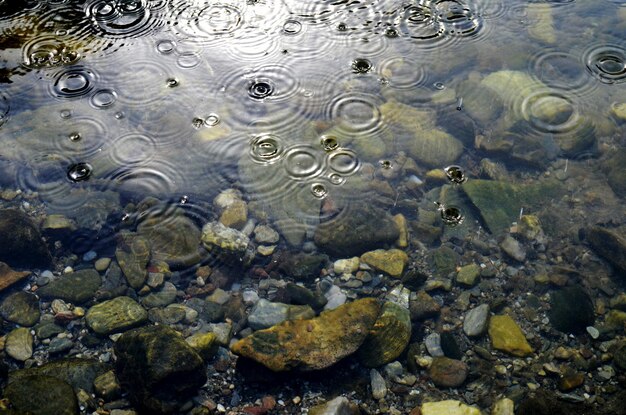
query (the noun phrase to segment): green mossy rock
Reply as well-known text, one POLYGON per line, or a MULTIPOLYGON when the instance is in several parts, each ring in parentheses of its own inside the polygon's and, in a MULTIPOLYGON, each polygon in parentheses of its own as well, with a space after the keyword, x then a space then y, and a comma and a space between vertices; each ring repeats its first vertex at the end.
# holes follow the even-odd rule
POLYGON ((35 375, 20 378, 10 383, 6 388, 4 392, 4 397, 9 400, 15 410, 21 414, 44 415, 75 415, 79 414, 79 408, 77 399, 73 389, 69 384, 54 377, 42 375, 35 375))
POLYGON ((108 366, 95 360, 83 359, 66 359, 62 359, 47 363, 42 366, 14 371, 9 373, 9 384, 26 377, 33 376, 48 376, 53 377, 67 383, 77 390, 82 389, 89 393, 93 393, 93 383, 96 378, 111 369, 108 366))
POLYGON ((319 317, 313 319, 288 321, 267 329, 258 331, 232 345, 231 350, 236 354, 256 361, 274 371, 282 371, 295 370, 308 371, 322 369, 330 366, 347 356, 355 352, 362 344, 378 317, 381 305, 374 299, 368 298, 359 300, 340 306, 333 310, 322 312, 319 317))
POLYGON ((385 302, 381 310, 381 313, 371 329, 370 329, 366 338, 358 351, 358 357, 363 364, 368 367, 379 367, 396 359, 406 348, 410 340, 412 328, 410 314, 409 310, 395 303, 389 302, 385 302))
POLYGON ((43 299, 60 299, 75 304, 81 304, 93 298, 102 283, 99 273, 94 269, 85 269, 63 275, 37 290, 37 292, 43 299))
POLYGON ((129 392, 130 399, 141 412, 153 414, 167 414, 176 413, 182 404, 195 393, 207 381, 203 359, 175 330, 162 326, 149 326, 132 330, 124 333, 115 344, 114 349, 117 360, 116 372, 123 389, 129 392))
POLYGON ((201 232, 195 224, 181 213, 166 217, 156 216, 143 221, 137 228, 137 233, 148 241, 150 247, 151 259, 155 261, 164 261, 173 266, 181 266, 188 267, 199 262, 202 258, 198 249, 200 245, 201 236, 201 232))
POLYGON ((147 239, 139 235, 128 232, 120 232, 117 248, 115 254, 118 263, 129 285, 135 289, 140 289, 145 283, 147 276, 147 265, 150 258, 150 246, 147 239))
POLYGON ((25 292, 20 291, 12 294, 5 298, 0 305, 0 313, 5 320, 27 327, 33 326, 39 320, 41 313, 39 307, 39 300, 35 295, 25 292))
POLYGON ((11 266, 27 268, 40 267, 45 267, 50 264, 52 258, 47 246, 43 241, 38 228, 26 214, 17 210, 8 209, 4 209, 0 211, 0 261, 5 262, 11 266))
POLYGON ((363 254, 360 258, 361 261, 369 265, 375 269, 396 278, 400 278, 402 276, 405 267, 408 262, 408 256, 404 251, 397 249, 384 250, 380 249, 378 250, 370 251, 363 254))
POLYGON ((127 330, 143 323, 147 320, 148 314, 146 310, 134 300, 130 297, 122 296, 95 305, 88 310, 85 317, 87 324, 92 330, 98 334, 103 335, 127 330))

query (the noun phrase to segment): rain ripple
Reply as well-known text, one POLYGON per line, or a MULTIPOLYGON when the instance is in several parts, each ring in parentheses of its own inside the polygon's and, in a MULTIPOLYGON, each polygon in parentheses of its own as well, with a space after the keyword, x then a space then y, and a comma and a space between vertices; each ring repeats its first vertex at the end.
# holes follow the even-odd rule
POLYGON ((328 104, 325 112, 328 119, 338 123, 337 129, 348 134, 374 133, 380 130, 383 125, 382 115, 379 109, 381 103, 379 98, 373 94, 348 92, 336 96, 331 99, 328 104))
POLYGON ((535 75, 542 82, 548 86, 569 91, 580 97, 590 94, 596 88, 597 84, 587 74, 581 66, 579 57, 565 51, 561 51, 550 49, 542 49, 539 53, 535 54, 529 61, 529 71, 535 75))
POLYGON ((79 98, 89 94, 93 90, 98 79, 97 74, 92 70, 88 68, 80 66, 75 66, 61 71, 55 75, 54 80, 51 86, 51 93, 53 97, 64 99, 79 98))
POLYGON ((10 108, 10 104, 8 98, 6 97, 0 92, 0 127, 8 120, 9 116, 10 108))
POLYGON ((150 32, 163 23, 157 16, 152 16, 152 12, 144 0, 96 0, 89 2, 85 7, 86 16, 91 20, 93 28, 98 32, 111 37, 120 38, 138 37, 150 32))
POLYGON ((618 45, 607 44, 609 45, 595 45, 586 50, 583 58, 587 68, 593 76, 601 82, 607 84, 622 83, 626 78, 626 50, 618 45))

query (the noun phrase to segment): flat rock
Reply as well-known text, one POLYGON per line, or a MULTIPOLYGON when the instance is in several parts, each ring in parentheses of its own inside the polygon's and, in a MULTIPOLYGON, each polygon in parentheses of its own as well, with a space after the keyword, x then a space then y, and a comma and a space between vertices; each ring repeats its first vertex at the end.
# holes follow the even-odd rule
POLYGON ((526 256, 526 252, 518 240, 508 235, 500 242, 500 248, 510 257, 514 259, 519 262, 524 262, 526 256))
POLYGON ((247 337, 240 340, 230 347, 235 354, 257 361, 273 371, 285 371, 295 369, 306 371, 321 369, 328 367, 345 357, 355 352, 363 342, 378 317, 380 310, 380 305, 375 299, 367 298, 342 305, 333 310, 322 312, 319 317, 311 319, 287 321, 271 328, 258 331, 247 337))
POLYGON ((25 268, 40 267, 45 267, 51 263, 52 258, 47 246, 43 241, 39 229, 27 215, 21 211, 10 209, 2 209, 0 212, 0 260, 12 266, 25 268))
POLYGON ((19 361, 24 361, 30 358, 33 353, 33 342, 34 340, 28 328, 23 327, 21 328, 17 328, 13 330, 6 335, 5 348, 6 353, 11 357, 19 361))
POLYGON ((361 261, 369 265, 377 270, 385 273, 393 277, 398 278, 402 276, 405 267, 408 262, 408 256, 404 251, 397 249, 384 250, 378 249, 379 250, 369 251, 360 256, 361 261))
POLYGON ((534 352, 528 343, 523 333, 515 321, 509 315, 497 315, 491 317, 488 330, 489 335, 493 348, 503 351, 515 356, 524 357, 534 352))
POLYGON ((150 246, 147 239, 139 235, 128 232, 123 232, 119 235, 117 248, 115 254, 118 263, 129 285, 135 289, 140 289, 145 283, 147 276, 147 266, 150 256, 150 246))
POLYGON ((482 304, 468 311, 465 315, 463 326, 463 330, 466 335, 471 337, 475 337, 480 336, 486 332, 488 324, 490 309, 489 304, 482 304))
POLYGON ((202 258, 199 251, 201 232, 192 220, 186 217, 181 212, 170 216, 165 216, 157 215, 148 219, 143 221, 137 228, 137 233, 148 241, 150 249, 151 259, 154 261, 164 261, 173 266, 181 266, 188 267, 199 262, 202 258))
POLYGON ((0 305, 0 315, 6 320, 27 327, 33 326, 39 320, 41 313, 39 307, 39 300, 35 295, 25 292, 20 291, 12 294, 5 298, 0 305))
POLYGON ((314 406, 309 409, 309 415, 359 415, 361 412, 356 404, 349 401, 347 397, 340 396, 322 404, 314 406))
POLYGON ((122 296, 95 305, 88 310, 85 318, 88 326, 95 332, 99 334, 104 335, 116 332, 124 331, 137 326, 143 323, 147 320, 148 315, 146 310, 134 300, 129 297, 122 296))
POLYGON ((77 415, 80 413, 77 399, 72 386, 65 382, 54 377, 41 375, 24 377, 10 383, 4 391, 4 395, 11 403, 13 408, 20 413, 31 413, 34 415, 77 415))
POLYGON ((35 376, 50 376, 63 381, 69 384, 77 390, 82 389, 89 393, 93 393, 93 383, 96 378, 108 370, 108 366, 95 360, 72 358, 61 359, 49 362, 41 366, 9 372, 9 383, 26 377, 35 376))
POLYGON ((421 321, 438 315, 441 309, 441 305, 426 292, 422 289, 416 293, 415 299, 410 299, 409 308, 412 320, 421 321))
POLYGON ((150 293, 144 297, 141 298, 140 301, 143 306, 147 308, 158 307, 164 307, 174 302, 176 298, 177 290, 175 285, 168 281, 164 283, 162 287, 158 291, 150 293))
POLYGON ((595 314, 593 302, 590 296, 585 290, 578 286, 568 287, 552 293, 550 304, 551 307, 548 313, 551 325, 558 330, 568 334, 570 333, 577 334, 584 332, 587 327, 593 325, 595 321, 595 314))
POLYGON ((0 262, 0 292, 13 285, 23 280, 28 277, 32 273, 29 271, 15 271, 7 264, 3 262, 0 262))
POLYGON ((301 252, 293 252, 284 252, 276 259, 278 263, 278 269, 286 275, 299 281, 313 280, 319 277, 322 269, 328 261, 328 256, 323 254, 309 254, 301 252))
POLYGON ((399 231, 392 217, 386 211, 367 205, 360 205, 349 208, 336 217, 319 225, 315 232, 314 239, 317 246, 324 251, 341 258, 360 255, 366 252, 393 244, 399 238, 399 231))
POLYGON ((385 302, 382 307, 380 314, 357 353, 360 361, 367 367, 378 367, 395 360, 406 348, 410 340, 412 327, 409 310, 393 302, 385 302))
POLYGON ((184 402, 196 393, 198 389, 206 382, 206 370, 201 356, 175 331, 164 326, 148 326, 129 331, 124 333, 115 344, 114 349, 117 360, 116 373, 124 390, 128 391, 131 401, 143 413, 166 414, 177 413, 184 402))
POLYGON ((453 359, 446 357, 435 357, 433 360, 431 365, 428 370, 428 375, 436 386, 441 387, 447 387, 456 388, 463 384, 469 372, 469 368, 467 364, 459 360, 453 359))
POLYGON ((586 241, 595 252, 615 267, 624 275, 626 275, 626 238, 622 235, 615 232, 599 226, 594 226, 585 229, 583 233, 586 241))
POLYGON ((37 290, 37 294, 46 299, 60 299, 75 304, 81 304, 93 298, 103 282, 99 274, 95 269, 85 269, 63 275, 37 290))
POLYGON ((421 415, 483 415, 479 409, 475 407, 469 406, 457 400, 443 400, 445 401, 423 403, 421 406, 421 415))
POLYGON ((315 317, 315 313, 311 307, 307 305, 294 305, 272 302, 265 299, 260 299, 251 311, 248 317, 248 325, 254 330, 259 330, 268 328, 281 323, 287 320, 302 319, 309 319, 315 317))
POLYGON ((481 269, 477 264, 471 264, 461 267, 459 270, 456 277, 456 282, 462 286, 471 287, 475 285, 480 275, 481 269))
POLYGON ((379 372, 375 369, 370 369, 370 383, 372 391, 372 395, 374 399, 379 400, 383 399, 386 395, 388 390, 387 391, 386 381, 379 372))

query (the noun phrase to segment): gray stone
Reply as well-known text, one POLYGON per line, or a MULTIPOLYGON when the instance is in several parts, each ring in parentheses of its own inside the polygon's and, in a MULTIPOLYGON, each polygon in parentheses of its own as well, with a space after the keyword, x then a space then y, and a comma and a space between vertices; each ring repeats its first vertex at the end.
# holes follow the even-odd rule
POLYGON ((210 251, 216 249, 216 248, 224 252, 243 255, 248 247, 249 239, 245 234, 235 229, 226 227, 221 222, 209 222, 203 227, 201 239, 205 248, 210 251))
POLYGON ((425 338, 424 343, 426 347, 429 354, 434 357, 441 357, 445 355, 441 347, 441 341, 439 333, 434 332, 436 333, 432 333, 425 338))
POLYGON ((164 307, 174 302, 176 298, 177 291, 175 285, 170 282, 165 282, 160 290, 156 292, 153 292, 140 299, 141 304, 146 308, 159 307, 164 307))
POLYGON ((315 313, 311 307, 307 305, 302 306, 271 302, 265 299, 260 299, 251 311, 248 317, 248 324, 252 329, 257 330, 268 328, 281 323, 284 321, 302 318, 306 319, 314 317, 315 313))
POLYGON ((386 396, 387 392, 387 388, 385 380, 379 372, 375 369, 370 369, 370 382, 372 390, 372 396, 377 400, 381 400, 386 396))
POLYGON ((522 262, 526 259, 526 252, 519 242, 508 234, 500 243, 501 249, 509 256, 517 261, 522 262))
POLYGON ((86 269, 66 274, 52 281, 47 285, 36 291, 43 299, 60 299, 74 304, 78 304, 86 302, 94 297, 102 282, 100 275, 95 269, 86 269))
POLYGON ((65 330, 64 328, 52 322, 42 322, 34 327, 35 332, 36 336, 40 339, 44 339, 52 337, 64 332, 65 330))
POLYGON ((140 289, 145 282, 147 275, 147 266, 150 256, 150 248, 149 243, 144 237, 128 232, 120 232, 118 240, 118 245, 115 253, 117 261, 129 285, 135 289, 140 289))
POLYGON ((188 267, 198 262, 202 259, 198 250, 200 243, 200 231, 193 221, 185 216, 180 210, 176 210, 174 214, 162 215, 155 215, 141 222, 137 229, 137 233, 148 241, 150 246, 151 259, 154 261, 164 261, 174 266, 183 266, 188 267))
POLYGON ((19 361, 24 361, 30 358, 33 352, 33 338, 28 328, 17 328, 6 334, 5 347, 6 353, 11 357, 19 361))
POLYGON ((361 414, 361 412, 356 404, 349 401, 347 397, 340 396, 323 404, 317 405, 309 409, 309 415, 357 415, 361 414))
POLYGON ((6 209, 0 210, 0 260, 12 266, 28 268, 37 267, 44 267, 50 264, 52 258, 47 246, 43 241, 38 228, 26 214, 18 210, 6 209))
POLYGON ((254 230, 254 238, 257 243, 270 245, 275 244, 279 241, 279 234, 274 230, 268 226, 264 225, 257 225, 254 230))
POLYGON ((488 320, 489 316, 490 308, 488 304, 482 304, 468 311, 465 316, 463 324, 463 330, 467 336, 474 337, 479 336, 485 333, 487 329, 488 325, 488 320))
POLYGON ((39 320, 41 313, 39 307, 39 301, 35 295, 25 292, 20 291, 12 294, 5 298, 0 305, 0 313, 5 320, 27 327, 33 326, 39 320))
POLYGON ((184 320, 186 315, 185 310, 177 307, 171 307, 176 304, 171 304, 164 308, 151 308, 148 313, 149 320, 156 323, 169 325, 178 323, 184 320))
POLYGON ((48 347, 48 353, 53 354, 64 352, 72 348, 74 344, 71 339, 65 338, 57 338, 52 339, 48 347))
POLYGON ((95 332, 103 335, 126 330, 141 324, 146 321, 148 315, 145 309, 135 301, 129 297, 117 297, 115 298, 98 304, 90 308, 87 313, 85 318, 88 326, 95 332))
POLYGON ((14 371, 9 373, 9 384, 25 377, 36 376, 50 376, 68 383, 77 390, 82 389, 89 393, 93 393, 93 383, 95 378, 103 373, 107 370, 107 365, 94 360, 84 359, 66 358, 46 363, 43 366, 14 371))
POLYGON ((626 274, 626 239, 623 235, 599 226, 594 226, 585 229, 583 233, 587 242, 595 252, 606 260, 624 274, 626 274))

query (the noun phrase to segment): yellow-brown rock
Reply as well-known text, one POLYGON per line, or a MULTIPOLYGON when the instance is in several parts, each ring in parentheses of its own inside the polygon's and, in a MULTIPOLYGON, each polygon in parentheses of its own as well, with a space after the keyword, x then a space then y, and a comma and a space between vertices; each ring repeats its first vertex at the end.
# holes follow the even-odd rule
POLYGON ((246 223, 248 219, 248 208, 246 204, 243 200, 235 200, 227 207, 224 210, 220 216, 219 221, 221 223, 227 227, 236 229, 241 230, 246 223))
POLYGON ((363 254, 360 258, 362 262, 364 262, 377 270, 397 278, 401 277, 408 260, 408 256, 404 251, 397 249, 392 249, 388 250, 378 249, 379 250, 370 251, 363 254))
POLYGON ((421 414, 424 415, 482 415, 482 413, 479 409, 462 403, 462 402, 454 400, 443 400, 445 401, 433 402, 428 402, 421 405, 421 414))
POLYGON ((358 352, 358 357, 365 366, 370 367, 379 367, 396 359, 404 350, 408 345, 411 335, 411 320, 409 310, 393 302, 386 302, 383 306, 380 315, 366 337, 358 352))
POLYGON ((202 357, 205 362, 212 358, 217 352, 219 345, 217 341, 217 336, 212 332, 205 333, 197 333, 185 339, 188 344, 202 357))
POLYGON ((488 333, 494 348, 500 350, 504 351, 514 356, 523 357, 533 353, 533 349, 528 343, 523 333, 515 321, 509 315, 499 315, 497 316, 492 316, 489 323, 488 333))
POLYGON ((311 319, 287 321, 268 329, 256 331, 251 335, 240 340, 230 347, 235 354, 254 360, 274 371, 282 371, 295 370, 308 371, 322 369, 328 367, 345 357, 355 352, 363 342, 376 321, 381 308, 376 299, 366 298, 345 304, 333 310, 324 312, 318 317, 311 319))
POLYGON ((396 246, 400 248, 404 248, 408 247, 408 234, 407 221, 403 214, 397 214, 393 216, 393 220, 395 223, 399 231, 399 236, 396 242, 396 246))

